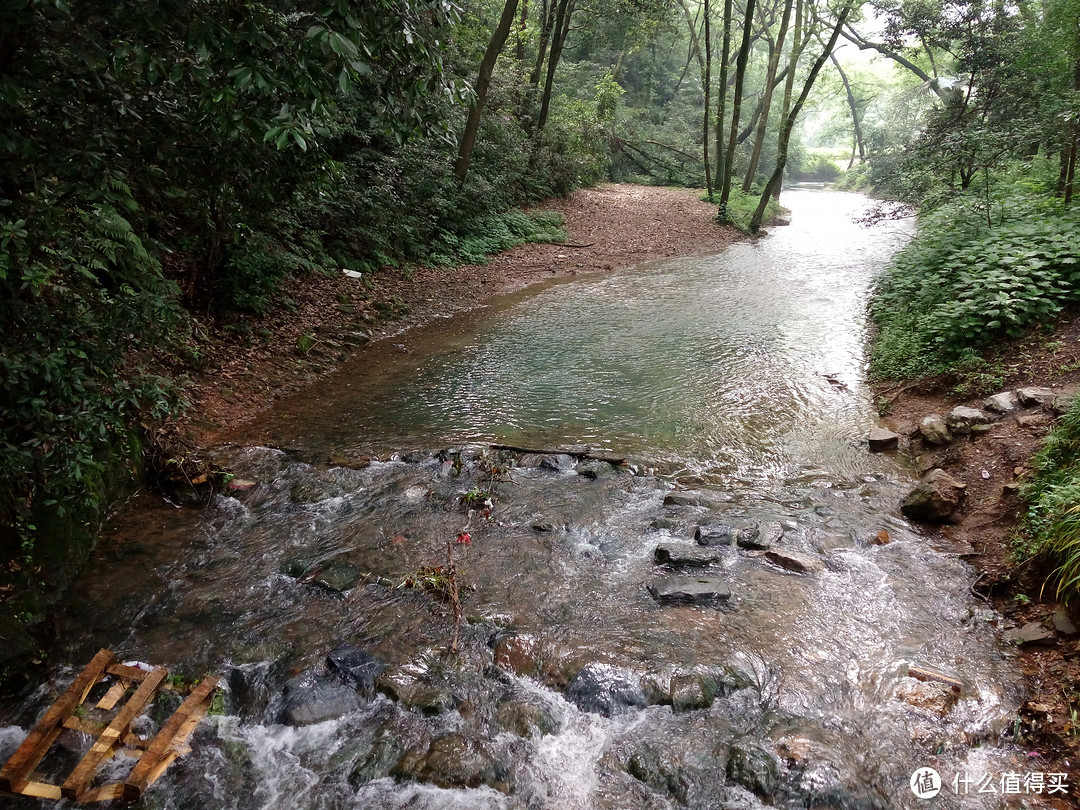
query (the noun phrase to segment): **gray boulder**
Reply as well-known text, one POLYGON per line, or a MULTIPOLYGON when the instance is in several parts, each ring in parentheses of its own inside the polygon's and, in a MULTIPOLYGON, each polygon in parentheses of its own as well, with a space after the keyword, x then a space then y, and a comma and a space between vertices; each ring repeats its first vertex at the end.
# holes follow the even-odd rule
POLYGON ((575 458, 567 454, 554 454, 552 455, 545 455, 539 463, 539 468, 560 472, 575 470, 576 464, 575 458))
POLYGON ((733 500, 731 496, 726 494, 696 490, 677 490, 668 493, 665 497, 663 503, 668 506, 681 506, 702 507, 714 509, 733 500))
POLYGON ((337 680, 308 671, 288 681, 285 686, 282 713, 282 720, 286 725, 303 726, 338 718, 359 708, 362 700, 355 690, 337 680))
POLYGON ((728 524, 718 522, 699 525, 694 536, 699 545, 708 547, 730 545, 733 538, 736 534, 736 530, 728 524))
POLYGON ((876 452, 892 450, 898 447, 900 436, 895 432, 879 427, 874 427, 869 431, 868 441, 870 450, 876 452))
POLYGON ((567 698, 584 711, 609 717, 647 707, 648 702, 638 676, 634 671, 607 664, 593 662, 585 666, 566 687, 565 693, 567 698))
POLYGON ((367 652, 350 645, 346 645, 333 650, 327 655, 326 662, 330 670, 347 682, 369 694, 374 692, 376 678, 387 668, 383 661, 367 652))
POLYGON ((1021 403, 1026 407, 1032 407, 1048 405, 1052 404, 1058 393, 1051 388, 1043 387, 1025 387, 1017 390, 1017 395, 1021 403))
POLYGON ((646 587, 654 599, 661 604, 715 604, 729 599, 731 595, 730 587, 718 577, 700 576, 702 577, 670 577, 649 583, 646 587))
POLYGON ((933 445, 945 445, 953 442, 953 437, 944 418, 937 414, 932 414, 925 417, 920 421, 919 428, 919 432, 924 442, 933 445))
POLYGON ((752 550, 765 550, 771 547, 782 535, 782 528, 777 524, 768 524, 764 527, 755 524, 738 529, 736 536, 736 544, 741 548, 752 550))
POLYGON ((936 468, 927 473, 919 483, 904 499, 901 504, 901 512, 910 519, 936 523, 948 522, 962 501, 967 486, 944 471, 936 468))
POLYGON ((992 395, 984 400, 983 407, 990 411, 1001 414, 1011 413, 1020 407, 1020 403, 1019 398, 1015 391, 1006 391, 992 395))
POLYGON ((987 424, 991 421, 989 416, 981 410, 964 406, 957 406, 947 414, 945 420, 948 427, 952 433, 962 435, 970 434, 974 426, 987 424))

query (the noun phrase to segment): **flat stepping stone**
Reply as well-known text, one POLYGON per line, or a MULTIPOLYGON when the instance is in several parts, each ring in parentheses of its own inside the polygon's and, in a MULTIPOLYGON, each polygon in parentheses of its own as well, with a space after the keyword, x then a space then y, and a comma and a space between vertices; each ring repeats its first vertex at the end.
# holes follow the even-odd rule
POLYGON ((1040 622, 1033 621, 1026 624, 1021 627, 1010 630, 1004 633, 1005 639, 1019 646, 1042 643, 1054 643, 1056 639, 1054 632, 1043 627, 1040 622))
POLYGON ((870 450, 877 452, 892 450, 897 449, 900 437, 898 433, 879 427, 874 427, 869 431, 868 441, 870 450))
POLYGON ((649 583, 646 587, 652 597, 661 604, 715 604, 729 599, 731 595, 731 588, 718 577, 670 577, 649 583))
POLYGON ((1057 395, 1056 391, 1050 388, 1044 387, 1025 387, 1017 390, 1016 393, 1021 403, 1026 407, 1032 407, 1052 404, 1057 395))
POLYGON ((691 551, 681 551, 661 545, 654 550, 654 561, 658 564, 676 567, 703 567, 711 565, 720 561, 721 557, 711 554, 695 553, 691 551))
POLYGON ((1020 403, 1018 395, 1013 391, 1005 391, 993 395, 985 399, 983 403, 984 408, 990 411, 1001 414, 1010 413, 1016 410, 1020 407, 1020 403))

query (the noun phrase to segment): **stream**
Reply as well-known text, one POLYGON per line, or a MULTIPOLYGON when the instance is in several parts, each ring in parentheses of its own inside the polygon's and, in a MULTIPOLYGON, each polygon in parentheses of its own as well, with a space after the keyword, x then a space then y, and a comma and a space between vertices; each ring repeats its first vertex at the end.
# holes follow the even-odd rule
MULTIPOLYGON (((19 705, 0 705, 0 760, 9 756, 49 699, 101 646, 193 676, 216 671, 225 681, 225 712, 202 721, 189 754, 174 764, 138 806, 157 809, 532 808, 568 809, 1005 807, 1005 796, 978 790, 980 781, 1031 770, 1024 753, 1004 741, 1023 697, 1022 678, 996 637, 997 615, 968 591, 975 575, 965 562, 909 526, 896 507, 915 477, 900 457, 868 453, 865 438, 877 417, 865 376, 866 300, 875 276, 907 235, 899 227, 866 229, 852 221, 868 205, 865 197, 819 188, 785 190, 793 224, 722 252, 541 285, 370 346, 330 377, 285 400, 228 439, 215 457, 255 486, 200 509, 180 509, 144 493, 114 519, 62 619, 53 679, 19 705), (449 656, 454 611, 441 595, 448 547, 454 555, 462 612, 459 651, 449 656), (908 780, 923 766, 937 769, 944 785, 933 801, 916 799, 908 780), (675 579, 713 594, 694 603, 664 601, 675 579), (960 691, 909 677, 911 667, 962 681, 960 691), (568 448, 584 455, 493 451, 490 442, 539 449, 568 448), (627 458, 619 468, 588 455, 627 458)), ((69 731, 61 743, 73 758, 88 741, 69 731)))

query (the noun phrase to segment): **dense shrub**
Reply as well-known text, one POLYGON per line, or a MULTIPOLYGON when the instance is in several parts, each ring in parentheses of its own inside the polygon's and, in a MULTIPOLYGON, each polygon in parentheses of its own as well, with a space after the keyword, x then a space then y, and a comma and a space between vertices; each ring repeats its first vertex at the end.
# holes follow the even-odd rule
POLYGON ((933 211, 921 220, 918 237, 898 254, 877 287, 871 310, 879 329, 872 352, 872 365, 877 376, 902 377, 942 370, 996 338, 1021 336, 1032 324, 1048 321, 1069 303, 1080 298, 1080 223, 1051 204, 1031 200, 1026 208, 1006 200, 988 222, 986 212, 954 203, 933 211))
POLYGON ((1048 438, 1034 460, 1035 474, 1022 493, 1030 505, 1024 526, 1029 540, 1024 545, 1025 554, 1042 554, 1055 566, 1056 588, 1059 596, 1068 599, 1080 592, 1080 400, 1076 400, 1048 438))

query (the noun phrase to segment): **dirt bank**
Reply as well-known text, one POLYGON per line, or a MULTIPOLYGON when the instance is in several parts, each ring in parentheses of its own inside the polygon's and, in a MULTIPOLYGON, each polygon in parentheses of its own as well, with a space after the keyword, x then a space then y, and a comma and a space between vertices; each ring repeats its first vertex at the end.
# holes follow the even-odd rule
MULTIPOLYGON (((924 529, 945 550, 963 553, 979 574, 972 593, 994 606, 1004 616, 1000 629, 1005 636, 1033 623, 1045 632, 1046 640, 1018 645, 1015 655, 1031 686, 1031 697, 1022 710, 1018 739, 1049 762, 1044 770, 1070 772, 1080 757, 1080 635, 1061 623, 1064 616, 1079 626, 1078 605, 1063 606, 1055 599, 1054 582, 1046 582, 1050 572, 1040 560, 1015 561, 1014 548, 1020 540, 1019 524, 1026 507, 1017 490, 1031 470, 1030 461, 1057 419, 1052 406, 1026 408, 998 419, 986 433, 957 440, 945 448, 932 448, 910 438, 900 452, 908 452, 921 471, 939 466, 967 485, 966 494, 952 524, 924 529)), ((1048 386, 1068 396, 1080 390, 1080 314, 1063 318, 1052 335, 1040 332, 994 351, 974 383, 961 381, 959 392, 954 389, 958 380, 935 380, 877 392, 889 403, 885 423, 908 438, 927 414, 944 415, 958 404, 981 408, 986 395, 1027 386, 1048 386)), ((1080 776, 1070 773, 1070 803, 1080 792, 1080 776)))
POLYGON ((523 244, 495 257, 487 264, 445 268, 386 269, 368 279, 309 277, 289 278, 280 294, 284 307, 243 329, 214 327, 204 352, 207 365, 194 376, 189 392, 193 405, 183 426, 199 440, 211 440, 217 431, 247 422, 279 397, 331 372, 367 338, 386 338, 417 324, 476 306, 491 296, 519 289, 544 279, 627 267, 654 259, 719 251, 741 236, 735 229, 718 225, 712 220, 717 210, 694 190, 617 184, 579 190, 566 199, 550 201, 537 208, 564 214, 568 244, 523 244))

